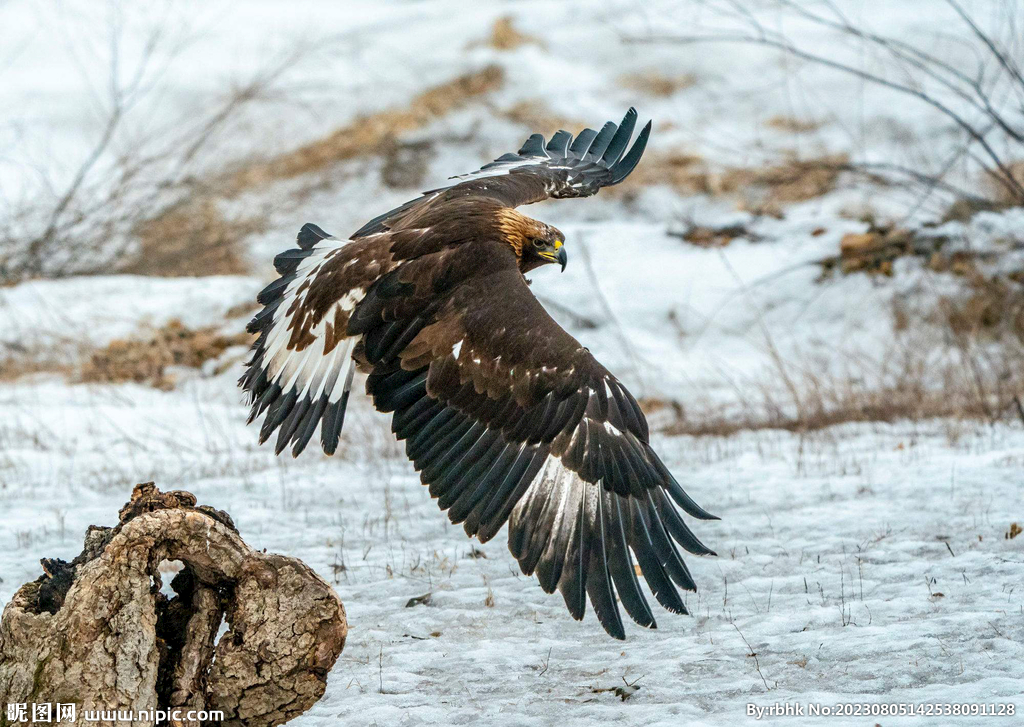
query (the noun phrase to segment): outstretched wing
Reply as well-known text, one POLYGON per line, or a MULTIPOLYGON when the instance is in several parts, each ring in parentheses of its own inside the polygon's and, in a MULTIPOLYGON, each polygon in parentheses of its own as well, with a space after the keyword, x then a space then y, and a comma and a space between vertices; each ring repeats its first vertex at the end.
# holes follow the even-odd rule
MULTIPOLYGON (((696 590, 677 545, 697 555, 712 553, 692 533, 676 507, 700 519, 712 519, 685 492, 650 447, 646 419, 633 397, 590 353, 556 323, 533 296, 506 246, 496 245, 476 252, 496 262, 446 289, 440 278, 420 280, 413 290, 400 269, 382 278, 354 313, 349 330, 363 335, 365 344, 358 354, 373 368, 366 387, 379 411, 393 412, 393 429, 425 483, 453 523, 463 523, 467 533, 487 542, 509 521, 509 547, 525 574, 535 573, 545 591, 560 590, 573 617, 582 619, 587 594, 603 627, 615 638, 625 638, 615 595, 636 622, 652 628, 656 623, 638 582, 633 554, 655 598, 671 612, 687 612, 677 589, 696 590)), ((443 269, 458 269, 458 260, 449 259, 443 269)))
POLYGON ((618 184, 634 169, 645 148, 652 124, 648 123, 627 152, 638 114, 631 107, 620 125, 609 122, 598 132, 586 128, 574 138, 567 131, 559 131, 546 143, 539 133, 531 136, 517 154, 507 154, 448 187, 437 189, 369 221, 346 242, 330 236, 314 224, 306 224, 298 234, 297 247, 279 254, 274 262, 280 277, 262 291, 257 299, 265 308, 249 323, 249 330, 258 335, 247 370, 240 382, 251 403, 250 422, 266 413, 260 432, 261 443, 277 433, 276 452, 290 447, 297 457, 320 425, 322 449, 330 455, 338 446, 353 370, 351 357, 357 342, 347 329, 349 318, 373 282, 399 265, 472 239, 477 230, 473 220, 500 207, 513 207, 551 197, 591 196, 604 186, 618 184))
POLYGON ((548 198, 590 197, 603 187, 619 184, 634 170, 644 151, 651 131, 651 121, 646 124, 631 147, 627 150, 637 119, 637 111, 631 107, 619 125, 609 121, 598 131, 586 128, 574 137, 569 131, 559 130, 547 141, 539 132, 531 135, 517 153, 507 153, 473 173, 453 177, 457 182, 450 186, 428 191, 422 196, 371 220, 352 236, 358 238, 392 229, 410 219, 414 219, 424 208, 469 195, 491 199, 508 208, 538 202, 548 198))

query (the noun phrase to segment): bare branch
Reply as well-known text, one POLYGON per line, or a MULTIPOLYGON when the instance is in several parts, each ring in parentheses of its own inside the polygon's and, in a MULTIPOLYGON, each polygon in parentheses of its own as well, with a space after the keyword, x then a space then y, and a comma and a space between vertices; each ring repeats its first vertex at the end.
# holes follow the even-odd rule
POLYGON ((1016 178, 1005 162, 986 139, 985 134, 967 121, 951 107, 923 91, 912 86, 887 79, 879 75, 797 47, 782 36, 771 34, 759 25, 756 35, 735 34, 697 35, 675 35, 638 37, 624 37, 626 43, 658 43, 697 44, 713 42, 752 44, 775 48, 803 59, 856 77, 875 84, 913 97, 937 110, 951 120, 983 149, 993 167, 993 178, 1008 191, 1012 198, 1024 201, 1024 187, 1016 178))
POLYGON ((991 52, 996 58, 1000 64, 1016 81, 1024 89, 1024 77, 1016 64, 1007 56, 996 47, 992 38, 981 30, 973 20, 955 0, 946 0, 947 2, 970 28, 972 32, 991 52))

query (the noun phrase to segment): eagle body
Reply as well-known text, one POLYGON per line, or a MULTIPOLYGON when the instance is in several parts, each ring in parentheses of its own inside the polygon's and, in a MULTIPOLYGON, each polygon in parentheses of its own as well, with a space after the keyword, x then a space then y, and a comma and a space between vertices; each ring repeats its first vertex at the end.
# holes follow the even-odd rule
POLYGON ((451 520, 485 543, 507 523, 509 548, 526 574, 535 573, 546 592, 560 591, 572 616, 582 619, 588 595, 602 626, 615 638, 625 638, 618 601, 638 624, 654 628, 655 621, 639 581, 633 557, 656 600, 672 612, 687 612, 678 590, 696 588, 677 546, 698 554, 712 554, 692 533, 678 509, 703 520, 713 517, 694 503, 650 447, 647 421, 633 396, 580 343, 557 324, 531 292, 524 274, 547 263, 567 263, 563 234, 555 228, 519 213, 514 207, 550 197, 583 197, 624 179, 640 159, 650 130, 649 123, 626 152, 637 116, 632 108, 620 126, 609 122, 602 130, 531 137, 517 154, 507 154, 451 186, 436 190, 371 220, 345 242, 308 223, 299 233, 296 246, 274 259, 280 278, 264 288, 258 299, 265 307, 248 326, 258 337, 241 385, 251 398, 250 422, 264 414, 260 442, 276 434, 277 453, 290 446, 297 457, 319 427, 321 447, 330 455, 337 448, 355 367, 367 373, 366 390, 378 410, 392 415, 392 428, 424 483, 451 520))

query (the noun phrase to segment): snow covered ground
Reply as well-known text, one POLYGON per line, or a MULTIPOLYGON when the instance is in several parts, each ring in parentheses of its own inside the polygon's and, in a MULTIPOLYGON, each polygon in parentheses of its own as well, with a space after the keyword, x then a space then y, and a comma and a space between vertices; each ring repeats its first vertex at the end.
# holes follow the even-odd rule
MULTIPOLYGON (((308 451, 295 461, 258 446, 235 384, 246 352, 235 346, 200 370, 182 369, 170 392, 135 384, 80 384, 53 373, 0 382, 0 606, 39 571, 39 558, 77 555, 87 524, 110 524, 136 481, 191 490, 202 502, 230 512, 249 545, 299 557, 334 584, 347 609, 351 634, 321 702, 293 724, 561 724, 712 725, 754 723, 746 708, 784 703, 1012 703, 1024 711, 1024 538, 1004 538, 1012 522, 1023 522, 1024 434, 1019 421, 987 425, 943 420, 838 426, 805 435, 769 430, 719 437, 655 437, 655 447, 695 500, 723 519, 694 526, 718 557, 687 560, 701 591, 688 595, 689 618, 659 612, 656 632, 628 626, 625 644, 608 639, 592 615, 576 624, 560 601, 520 574, 501 536, 482 546, 446 521, 392 439, 386 418, 354 399, 337 457, 308 451), (641 688, 623 702, 611 690, 626 682, 641 688), (408 600, 430 593, 429 604, 406 607, 408 600)), ((596 125, 634 105, 656 122, 649 153, 684 150, 725 165, 757 163, 773 150, 795 147, 807 156, 855 150, 869 158, 915 160, 952 142, 948 127, 935 115, 858 83, 746 46, 673 47, 623 44, 621 35, 713 29, 730 20, 707 3, 408 3, 224 2, 169 4, 163 26, 189 32, 187 48, 155 79, 162 92, 144 99, 133 132, 187 120, 231 83, 271 64, 301 41, 317 52, 280 81, 279 99, 242 118, 237 133, 204 155, 203 170, 253 150, 268 156, 322 136, 364 114, 401 106, 425 88, 493 63, 506 72, 500 89, 406 135, 432 144, 423 189, 515 148, 529 130, 502 112, 521 102, 542 102, 551 114, 596 125), (481 43, 498 17, 510 14, 519 30, 542 41, 503 51, 481 43), (660 97, 631 88, 622 77, 653 70, 671 79, 691 75, 696 81, 660 97), (814 135, 787 135, 764 123, 779 115, 823 121, 814 135)), ((864 210, 952 240, 950 245, 1001 252, 999 264, 1020 266, 1022 212, 1010 209, 925 229, 941 205, 843 180, 836 190, 787 206, 782 219, 736 210, 735 201, 653 185, 590 200, 546 203, 527 212, 566 231, 571 263, 563 275, 545 269, 533 275, 533 288, 562 322, 638 395, 729 409, 752 386, 778 386, 778 360, 802 372, 836 371, 884 359, 893 341, 893 301, 933 299, 957 283, 910 258, 898 260, 893 278, 850 275, 820 281, 816 260, 836 253, 843 234, 865 231, 864 210), (749 233, 722 247, 691 246, 676 235, 686 224, 745 225, 749 233)), ((27 282, 0 290, 0 345, 4 354, 103 344, 173 319, 237 333, 246 317, 238 312, 271 275, 270 261, 308 220, 340 236, 417 190, 386 186, 376 156, 333 166, 299 197, 287 181, 221 201, 226 209, 261 209, 269 223, 246 242, 252 275, 176 279, 113 275, 27 282)), ((125 69, 154 19, 137 4, 14 1, 0 8, 0 180, 4 214, 66 185, 100 129, 107 29, 113 17, 124 24, 125 69)), ((852 18, 909 36, 949 30, 948 12, 924 1, 845 5, 852 18)), ((961 724, 979 719, 869 716, 827 721, 831 724, 961 724)), ((795 22, 792 33, 819 49, 835 41, 795 22)), ((953 41, 935 41, 953 62, 967 52, 953 41)), ((0 224, 30 230, 38 221, 11 217, 0 224)), ((987 23, 999 18, 977 2, 968 7, 987 23)), ((784 23, 770 3, 759 8, 767 22, 784 23)), ((995 724, 1020 724, 1020 716, 982 719, 995 724)))
MULTIPOLYGON (((234 372, 190 381, 171 393, 131 386, 73 387, 51 381, 5 386, 0 403, 4 432, 0 504, 6 517, 0 561, 2 599, 38 573, 38 558, 76 554, 86 525, 111 522, 134 481, 154 478, 165 488, 182 487, 231 514, 250 545, 299 556, 335 585, 346 606, 352 630, 323 700, 297 723, 407 724, 477 723, 499 719, 526 725, 614 720, 629 724, 743 724, 747 704, 982 702, 1020 704, 1023 625, 1020 581, 1024 558, 1020 539, 1003 539, 1011 518, 1019 511, 1024 448, 1019 427, 979 428, 950 447, 945 423, 843 426, 803 438, 778 431, 725 438, 658 438, 657 447, 691 493, 724 519, 696 527, 720 557, 688 560, 701 590, 687 598, 691 618, 658 613, 659 630, 629 629, 627 643, 609 640, 591 614, 579 625, 566 614, 559 596, 546 596, 531 578, 521 577, 501 538, 481 546, 447 523, 390 440, 381 417, 359 402, 347 427, 345 455, 339 460, 312 453, 290 462, 256 447, 233 388, 234 372), (642 688, 625 703, 601 690, 623 685, 623 679, 642 688), (406 608, 408 600, 429 593, 430 604, 406 608)), ((924 723, 877 717, 880 724, 924 723)))

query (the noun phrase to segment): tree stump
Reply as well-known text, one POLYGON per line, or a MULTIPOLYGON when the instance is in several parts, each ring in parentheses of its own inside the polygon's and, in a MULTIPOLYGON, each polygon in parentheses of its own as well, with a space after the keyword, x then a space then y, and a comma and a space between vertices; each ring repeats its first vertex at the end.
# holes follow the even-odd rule
MULTIPOLYGON (((43 559, 44 576, 21 587, 4 610, 0 626, 0 704, 28 704, 28 723, 33 725, 31 704, 76 704, 79 722, 84 710, 132 710, 136 717, 104 722, 120 726, 155 725, 158 711, 181 710, 177 719, 164 718, 168 724, 199 727, 204 721, 184 719, 189 710, 222 711, 221 725, 280 725, 309 709, 324 694, 327 675, 343 648, 348 628, 343 605, 329 585, 298 559, 252 551, 243 541, 227 513, 196 504, 196 497, 185 491, 161 493, 151 482, 136 486, 115 528, 89 527, 82 553, 70 563, 43 559), (159 565, 164 561, 181 561, 185 567, 170 581, 174 597, 163 595, 159 565), (228 630, 216 639, 224 619, 228 630)), ((8 723, 6 712, 0 710, 0 727, 8 723)))

